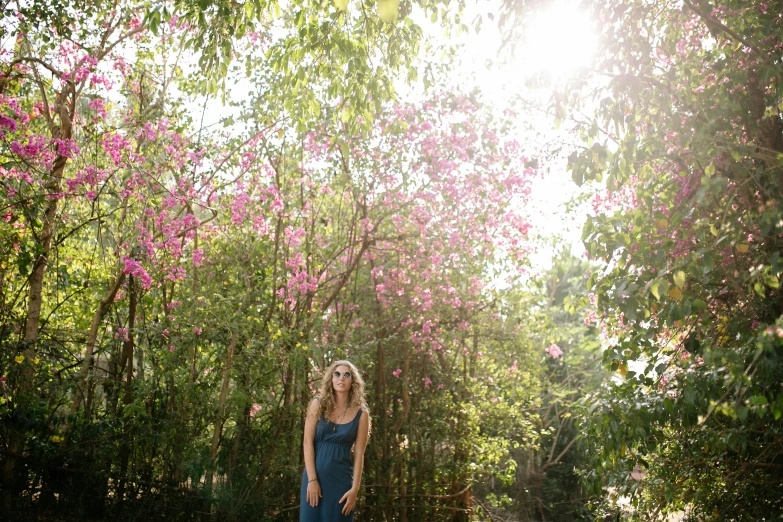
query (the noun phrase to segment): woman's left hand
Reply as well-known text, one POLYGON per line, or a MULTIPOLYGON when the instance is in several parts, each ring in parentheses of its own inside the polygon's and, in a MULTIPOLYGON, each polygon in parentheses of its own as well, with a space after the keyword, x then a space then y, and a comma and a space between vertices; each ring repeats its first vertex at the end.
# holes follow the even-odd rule
POLYGON ((342 509, 342 514, 347 515, 351 513, 355 507, 356 499, 358 495, 358 491, 351 489, 343 495, 339 502, 341 505, 344 501, 345 503, 342 509))

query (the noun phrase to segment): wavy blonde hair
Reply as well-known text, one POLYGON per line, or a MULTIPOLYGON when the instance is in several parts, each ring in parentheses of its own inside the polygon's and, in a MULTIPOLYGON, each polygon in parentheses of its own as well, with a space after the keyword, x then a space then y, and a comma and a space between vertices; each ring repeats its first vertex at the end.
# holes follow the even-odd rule
POLYGON ((333 413, 335 409, 335 394, 332 382, 332 376, 336 368, 341 365, 349 367, 352 376, 351 383, 351 387, 348 398, 348 407, 358 407, 363 410, 369 416, 369 409, 366 402, 365 391, 365 383, 359 371, 355 365, 346 360, 339 360, 333 362, 325 371, 322 377, 320 403, 319 419, 322 417, 327 417, 333 413))

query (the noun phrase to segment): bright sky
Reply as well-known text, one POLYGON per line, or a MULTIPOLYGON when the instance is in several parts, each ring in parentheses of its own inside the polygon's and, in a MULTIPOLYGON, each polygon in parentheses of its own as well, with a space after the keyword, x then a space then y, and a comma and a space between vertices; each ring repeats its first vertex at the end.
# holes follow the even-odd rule
MULTIPOLYGON (((497 28, 497 14, 494 22, 485 17, 488 12, 499 13, 498 0, 492 0, 468 7, 464 20, 470 27, 476 16, 484 15, 483 29, 477 34, 473 31, 458 38, 463 47, 458 64, 452 74, 453 82, 464 87, 466 83, 474 83, 485 94, 485 98, 502 109, 516 100, 522 100, 522 109, 518 113, 518 140, 529 148, 532 153, 543 152, 549 144, 573 142, 566 125, 556 129, 553 115, 546 112, 552 93, 564 86, 567 81, 588 67, 597 47, 598 37, 595 25, 586 12, 579 8, 579 0, 559 0, 531 13, 523 29, 521 41, 508 43, 502 50, 502 35, 497 28), (548 79, 532 86, 531 82, 535 77, 548 79)), ((586 212, 566 214, 565 204, 579 192, 566 169, 567 151, 560 156, 543 161, 545 173, 533 188, 533 197, 529 207, 531 220, 536 231, 545 236, 560 236, 572 249, 573 255, 582 256, 584 249, 579 239, 586 212)), ((533 267, 546 268, 550 265, 553 250, 542 247, 533 254, 533 267)), ((434 37, 441 37, 442 30, 419 18, 418 22, 434 37)))

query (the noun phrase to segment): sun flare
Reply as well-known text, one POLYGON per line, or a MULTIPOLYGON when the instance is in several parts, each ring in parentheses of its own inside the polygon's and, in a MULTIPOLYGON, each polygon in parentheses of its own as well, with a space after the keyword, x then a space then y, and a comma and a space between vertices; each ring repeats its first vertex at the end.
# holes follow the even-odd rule
POLYGON ((545 73, 555 79, 562 79, 570 77, 580 70, 588 66, 595 52, 598 40, 595 25, 587 12, 579 7, 579 1, 569 0, 561 0, 533 14, 525 26, 523 39, 519 56, 524 71, 529 74, 545 73))

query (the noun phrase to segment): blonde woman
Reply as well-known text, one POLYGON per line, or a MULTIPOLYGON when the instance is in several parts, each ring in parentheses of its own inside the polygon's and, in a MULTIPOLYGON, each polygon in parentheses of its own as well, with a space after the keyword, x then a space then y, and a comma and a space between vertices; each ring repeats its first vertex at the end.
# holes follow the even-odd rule
POLYGON ((340 360, 331 364, 322 377, 322 395, 313 399, 309 405, 306 418, 303 449, 305 462, 300 497, 300 522, 320 522, 353 521, 354 509, 360 486, 366 446, 370 429, 370 420, 364 392, 364 382, 356 367, 348 361, 340 360), (351 450, 354 446, 354 458, 351 462, 351 450))

